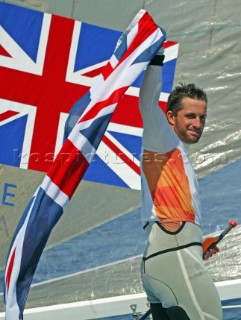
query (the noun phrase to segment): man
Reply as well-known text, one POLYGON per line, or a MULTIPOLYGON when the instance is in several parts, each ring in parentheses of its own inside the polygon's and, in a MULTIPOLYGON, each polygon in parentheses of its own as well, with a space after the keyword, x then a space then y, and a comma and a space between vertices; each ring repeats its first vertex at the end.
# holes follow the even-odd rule
POLYGON ((203 263, 203 258, 206 259, 219 249, 202 253, 201 213, 198 184, 188 154, 188 145, 198 142, 204 129, 207 111, 207 97, 205 92, 193 84, 183 85, 176 87, 169 97, 165 116, 158 104, 161 89, 162 67, 164 57, 162 49, 147 66, 140 92, 140 105, 144 126, 142 146, 142 217, 143 227, 146 231, 148 240, 141 267, 143 285, 151 306, 152 315, 154 320, 222 320, 222 312, 220 300, 215 286, 203 263))

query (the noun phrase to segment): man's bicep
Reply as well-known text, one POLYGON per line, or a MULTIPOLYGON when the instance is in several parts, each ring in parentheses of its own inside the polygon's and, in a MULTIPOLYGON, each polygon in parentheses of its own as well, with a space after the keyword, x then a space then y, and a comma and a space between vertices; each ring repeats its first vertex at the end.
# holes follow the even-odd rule
POLYGON ((142 116, 144 128, 143 137, 143 145, 146 149, 159 152, 160 151, 166 152, 176 147, 178 143, 177 138, 173 131, 168 124, 166 116, 162 110, 159 105, 159 99, 161 91, 162 79, 162 67, 149 65, 146 70, 141 87, 140 92, 140 108, 142 116))
POLYGON ((176 141, 174 141, 173 136, 174 132, 172 130, 169 126, 165 115, 159 106, 150 107, 150 112, 145 115, 146 111, 144 113, 143 121, 144 125, 143 136, 143 145, 146 149, 158 152, 160 151, 164 152, 168 151, 172 148, 176 147, 176 141))
POLYGON ((158 104, 159 99, 161 90, 162 80, 162 68, 157 66, 151 66, 149 65, 146 70, 144 76, 141 86, 140 91, 140 104, 141 112, 144 112, 144 110, 148 110, 150 106, 151 105, 158 104))

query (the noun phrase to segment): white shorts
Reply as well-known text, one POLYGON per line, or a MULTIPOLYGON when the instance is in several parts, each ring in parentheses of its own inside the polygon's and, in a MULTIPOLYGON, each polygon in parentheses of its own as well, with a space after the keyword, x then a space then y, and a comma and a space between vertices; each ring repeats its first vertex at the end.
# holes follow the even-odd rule
POLYGON ((157 222, 149 222, 145 229, 148 237, 148 241, 146 249, 144 253, 141 270, 143 286, 145 290, 150 303, 162 303, 163 308, 170 308, 176 306, 181 307, 186 313, 191 320, 219 320, 223 319, 220 299, 216 288, 211 277, 203 264, 202 253, 202 235, 200 227, 192 223, 185 222, 177 232, 170 232, 166 230, 157 222))

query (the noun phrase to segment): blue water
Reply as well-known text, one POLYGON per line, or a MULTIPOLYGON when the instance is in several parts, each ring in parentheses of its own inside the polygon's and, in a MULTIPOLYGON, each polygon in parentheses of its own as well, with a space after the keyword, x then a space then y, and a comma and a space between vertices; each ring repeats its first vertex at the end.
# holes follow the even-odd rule
POLYGON ((235 219, 239 225, 241 222, 241 174, 241 159, 207 176, 199 181, 201 198, 203 210, 202 209, 203 223, 203 229, 205 235, 225 228, 230 220, 235 219))

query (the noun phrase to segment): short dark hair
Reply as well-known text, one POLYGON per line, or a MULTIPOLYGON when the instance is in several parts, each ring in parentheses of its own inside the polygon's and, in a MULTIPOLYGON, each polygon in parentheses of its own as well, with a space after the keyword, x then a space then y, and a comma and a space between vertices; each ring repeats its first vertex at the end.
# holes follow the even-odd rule
POLYGON ((193 83, 187 84, 180 83, 180 85, 175 87, 173 91, 171 93, 168 98, 167 106, 167 110, 165 111, 172 111, 175 116, 181 108, 181 104, 182 100, 184 97, 188 97, 193 99, 202 100, 206 102, 207 104, 207 95, 205 91, 194 84, 193 83))

